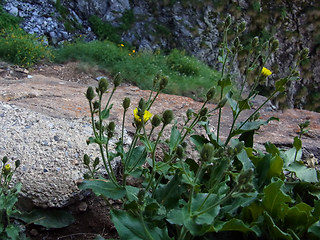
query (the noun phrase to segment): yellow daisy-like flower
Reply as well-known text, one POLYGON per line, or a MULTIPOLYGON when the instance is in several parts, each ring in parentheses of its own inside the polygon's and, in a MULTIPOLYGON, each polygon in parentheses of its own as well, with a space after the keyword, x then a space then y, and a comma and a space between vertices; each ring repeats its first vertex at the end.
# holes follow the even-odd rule
POLYGON ((7 163, 4 167, 3 172, 4 170, 4 174, 8 174, 11 170, 11 166, 8 164, 7 163))
MULTIPOLYGON (((152 116, 152 115, 149 111, 145 110, 143 118, 144 122, 147 122, 152 116)), ((138 108, 135 108, 134 111, 134 117, 136 121, 140 123, 141 121, 141 119, 138 114, 138 108)))
POLYGON ((272 73, 270 70, 264 67, 263 68, 261 72, 262 75, 266 77, 270 76, 272 73))

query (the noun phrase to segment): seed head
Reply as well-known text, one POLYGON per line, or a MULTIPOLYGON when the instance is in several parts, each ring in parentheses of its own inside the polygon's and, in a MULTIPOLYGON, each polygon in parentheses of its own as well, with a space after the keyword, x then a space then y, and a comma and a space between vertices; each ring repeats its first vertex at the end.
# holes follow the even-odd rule
POLYGON ((90 162, 90 159, 88 155, 86 153, 84 156, 84 160, 83 160, 85 165, 88 166, 89 166, 90 162))
POLYGON ((172 110, 165 110, 162 117, 162 121, 164 125, 166 125, 170 124, 174 117, 172 110))
POLYGON ((156 116, 155 114, 151 121, 152 126, 154 127, 158 127, 161 123, 161 117, 160 116, 156 114, 156 116))
POLYGON ((160 82, 159 86, 160 92, 162 90, 167 86, 168 82, 168 77, 164 76, 162 76, 160 82))
POLYGON ((91 87, 92 86, 88 87, 86 94, 87 99, 90 101, 92 101, 95 96, 93 88, 91 87))
POLYGON ((208 143, 206 144, 204 144, 200 153, 200 155, 201 161, 205 162, 209 161, 213 158, 214 154, 214 146, 212 144, 208 143))
POLYGON ((114 88, 116 88, 120 85, 122 81, 122 77, 120 73, 117 73, 115 77, 114 78, 114 83, 113 81, 114 85, 114 88))
POLYGON ((99 82, 99 86, 98 88, 101 93, 102 94, 106 92, 108 88, 108 80, 105 78, 101 78, 99 82))
POLYGON ((131 101, 129 97, 127 97, 123 100, 123 104, 122 104, 125 111, 127 111, 128 107, 129 109, 130 103, 131 101))

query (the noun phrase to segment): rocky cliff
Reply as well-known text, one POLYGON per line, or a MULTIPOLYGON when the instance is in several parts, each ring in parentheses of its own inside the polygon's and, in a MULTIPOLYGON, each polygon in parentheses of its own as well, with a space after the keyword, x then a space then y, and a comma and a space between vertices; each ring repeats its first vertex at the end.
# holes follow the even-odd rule
MULTIPOLYGON (((274 57, 267 64, 275 73, 266 84, 260 87, 263 92, 270 90, 274 84, 274 80, 289 71, 290 64, 294 61, 295 53, 305 47, 310 48, 310 60, 303 63, 302 72, 302 81, 291 83, 285 96, 278 96, 276 103, 279 107, 284 106, 320 110, 319 97, 320 67, 317 63, 320 57, 320 2, 316 0, 303 1, 299 0, 288 1, 270 0, 233 0, 227 1, 217 0, 213 1, 185 0, 163 0, 159 1, 145 0, 51 0, 6 0, 3 7, 9 12, 24 19, 21 25, 28 32, 47 36, 50 43, 57 44, 71 40, 81 35, 88 40, 96 39, 94 31, 97 27, 97 20, 93 21, 93 16, 106 25, 100 25, 105 34, 100 36, 100 38, 129 42, 139 50, 153 51, 157 49, 164 49, 169 50, 175 48, 185 49, 189 53, 215 67, 221 36, 221 23, 227 14, 231 15, 235 21, 245 20, 248 24, 247 37, 259 36, 262 41, 274 36, 280 40, 280 48, 274 57)), ((235 67, 235 71, 241 69, 241 61, 235 67)))

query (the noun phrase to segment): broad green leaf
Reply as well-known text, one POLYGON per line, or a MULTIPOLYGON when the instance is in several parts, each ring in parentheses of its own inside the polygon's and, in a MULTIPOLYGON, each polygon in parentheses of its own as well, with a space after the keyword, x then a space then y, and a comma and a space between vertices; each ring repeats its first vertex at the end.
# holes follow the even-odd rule
POLYGON ((272 117, 266 120, 258 120, 250 122, 251 121, 246 122, 242 127, 241 125, 242 125, 241 121, 238 125, 240 126, 232 132, 232 136, 235 136, 241 134, 245 132, 248 132, 253 130, 257 130, 262 126, 268 124, 270 121, 275 120, 279 121, 279 119, 274 117, 272 117), (239 127, 241 126, 241 128, 239 127))
POLYGON ((224 176, 229 166, 228 160, 224 159, 222 159, 216 163, 217 164, 213 166, 209 166, 207 171, 209 172, 210 176, 208 183, 208 189, 211 189, 217 187, 218 184, 220 183, 224 176))
POLYGON ((198 152, 201 152, 202 149, 204 144, 209 143, 209 142, 205 137, 198 135, 192 135, 191 137, 190 135, 190 140, 194 143, 196 148, 198 152))
POLYGON ((131 168, 135 168, 140 166, 144 164, 146 162, 147 152, 145 147, 143 146, 139 146, 134 148, 130 158, 128 162, 127 163, 127 167, 131 168))
POLYGON ((282 158, 278 156, 275 156, 270 159, 270 166, 268 171, 267 178, 271 179, 273 177, 280 176, 282 174, 283 170, 283 162, 282 158))
MULTIPOLYGON (((97 235, 94 240, 107 240, 100 235, 97 235)), ((106 239, 109 240, 114 240, 112 239, 106 239)))
POLYGON ((294 160, 299 161, 301 159, 302 155, 302 150, 300 149, 297 154, 297 157, 296 154, 296 149, 294 148, 292 148, 288 150, 283 153, 281 151, 280 155, 284 161, 284 166, 288 166, 292 163, 296 161, 294 160), (296 160, 295 158, 296 155, 296 160))
POLYGON ((239 219, 233 218, 226 222, 225 222, 219 226, 216 230, 220 232, 225 231, 237 231, 245 233, 249 233, 250 232, 255 233, 256 236, 259 237, 261 236, 261 230, 256 225, 253 227, 248 226, 248 225, 241 220, 239 219))
POLYGON ((311 210, 312 212, 312 207, 302 202, 289 209, 284 219, 284 223, 287 228, 295 229, 301 231, 302 231, 303 234, 311 224, 309 223, 312 219, 311 210))
POLYGON ((318 182, 317 173, 317 172, 315 169, 306 167, 304 164, 296 161, 297 162, 294 162, 287 167, 288 170, 294 172, 299 179, 303 181, 310 182, 318 182))
POLYGON ((268 174, 270 167, 270 160, 272 159, 272 155, 270 154, 266 154, 263 158, 259 159, 258 158, 256 162, 254 162, 256 166, 256 170, 257 174, 256 175, 258 182, 258 186, 259 188, 263 186, 267 179, 268 174))
POLYGON ((19 231, 20 233, 19 229, 20 230, 18 226, 15 226, 11 224, 7 226, 5 230, 7 235, 8 236, 10 240, 17 240, 21 239, 19 237, 19 231))
POLYGON ((280 78, 282 79, 277 80, 275 84, 276 91, 283 92, 285 91, 285 86, 289 79, 285 78, 280 78))
POLYGON ((233 194, 231 202, 227 205, 222 208, 221 211, 221 212, 226 213, 230 215, 237 214, 237 210, 238 210, 242 207, 246 207, 252 203, 257 197, 258 193, 256 192, 252 192, 250 193, 243 193, 233 194))
POLYGON ((243 167, 241 168, 245 171, 251 169, 255 168, 254 167, 253 163, 252 162, 249 157, 248 158, 247 152, 244 148, 240 153, 237 154, 237 157, 242 164, 243 167))
POLYGON ((247 99, 245 99, 238 102, 239 103, 239 107, 241 111, 244 110, 246 110, 247 108, 247 110, 251 109, 249 102, 249 100, 247 99))
POLYGON ((287 233, 281 230, 274 222, 272 217, 266 212, 264 212, 264 218, 267 226, 268 232, 269 237, 270 235, 270 239, 274 239, 289 240, 293 240, 290 234, 287 233))
POLYGON ((185 217, 183 213, 183 208, 181 208, 177 206, 176 208, 172 209, 168 212, 166 220, 170 223, 173 224, 179 225, 183 225, 185 217))
POLYGON ((154 148, 155 144, 144 137, 140 137, 140 141, 143 143, 146 148, 146 149, 148 152, 152 152, 154 148))
POLYGON ((125 187, 126 191, 127 199, 130 201, 138 201, 138 196, 137 198, 140 189, 136 187, 131 186, 127 186, 125 187))
POLYGON ((0 223, 0 234, 3 232, 4 228, 2 223, 0 223))
POLYGON ((33 224, 40 225, 47 228, 62 228, 71 225, 75 220, 72 215, 68 212, 64 210, 56 209, 34 209, 36 210, 32 210, 29 214, 28 212, 24 212, 20 214, 15 215, 14 217, 19 219, 23 221, 28 224, 33 224))
POLYGON ((311 226, 309 227, 308 232, 309 233, 313 234, 316 238, 317 236, 317 239, 319 239, 320 233, 320 220, 316 222, 311 226))
POLYGON ((185 205, 183 209, 182 208, 183 220, 183 224, 190 233, 194 236, 200 236, 204 234, 210 230, 211 225, 206 223, 202 224, 199 224, 196 222, 197 218, 191 217, 189 212, 188 209, 188 205, 185 205))
POLYGON ((121 199, 121 198, 125 196, 126 192, 125 188, 116 186, 115 184, 110 181, 103 179, 94 179, 90 180, 85 180, 79 187, 80 191, 81 190, 91 189, 97 196, 103 196, 107 198, 111 198, 115 200, 121 199))
POLYGON ((172 239, 168 235, 167 229, 161 229, 148 223, 141 217, 136 216, 128 212, 124 211, 116 210, 111 210, 111 217, 114 224, 121 239, 130 240, 152 240, 150 239, 157 240, 167 240, 172 239))
POLYGON ((226 97, 231 108, 233 113, 234 118, 239 112, 240 111, 239 108, 237 101, 236 101, 232 98, 233 94, 230 90, 226 95, 226 97))
POLYGON ((175 176, 171 179, 169 183, 160 185, 160 186, 155 192, 155 198, 160 204, 164 205, 167 209, 171 209, 175 207, 181 197, 181 195, 184 191, 184 187, 181 184, 181 180, 179 175, 175 173, 175 176))
POLYGON ((293 145, 298 152, 302 147, 302 143, 301 139, 296 136, 294 139, 294 141, 293 145))
POLYGON ((265 145, 266 151, 274 156, 276 155, 280 155, 280 152, 278 148, 273 144, 269 142, 265 143, 265 145))
POLYGON ((176 125, 175 124, 172 126, 170 140, 169 144, 170 152, 170 153, 174 153, 173 152, 177 147, 179 143, 181 138, 180 131, 178 130, 176 125))
POLYGON ((245 147, 251 147, 252 149, 254 142, 254 138, 255 130, 250 130, 252 131, 247 131, 241 134, 239 138, 239 141, 243 141, 245 143, 245 147))
POLYGON ((110 114, 110 110, 112 109, 113 105, 112 103, 109 107, 108 109, 106 105, 105 109, 101 112, 102 121, 103 120, 108 118, 110 114))
POLYGON ((262 204, 267 211, 275 220, 279 220, 283 219, 289 209, 288 204, 288 203, 292 203, 293 201, 290 196, 284 193, 282 189, 283 184, 284 184, 282 180, 277 180, 277 181, 270 184, 266 187, 264 189, 264 196, 262 200, 262 204))
POLYGON ((226 77, 218 81, 218 86, 221 86, 219 87, 224 88, 230 85, 231 85, 231 80, 229 76, 226 76, 226 77))

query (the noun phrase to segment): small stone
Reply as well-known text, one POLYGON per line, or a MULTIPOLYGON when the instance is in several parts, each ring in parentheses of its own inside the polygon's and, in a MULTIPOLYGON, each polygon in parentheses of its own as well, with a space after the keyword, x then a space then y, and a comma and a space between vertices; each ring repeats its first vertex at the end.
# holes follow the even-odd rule
POLYGON ((32 79, 34 77, 32 75, 28 75, 27 77, 28 79, 32 79))
POLYGON ((59 136, 55 135, 54 138, 55 141, 59 142, 60 140, 59 136))
POLYGON ((45 140, 41 142, 41 145, 46 146, 50 145, 49 144, 48 141, 45 140))
POLYGON ((45 172, 47 172, 49 171, 45 168, 44 167, 43 172, 47 173, 45 172))
POLYGON ((78 166, 79 165, 79 161, 77 160, 73 160, 72 163, 73 165, 78 166))
POLYGON ((79 211, 84 212, 87 210, 88 206, 86 202, 81 202, 78 207, 79 211))
POLYGON ((39 232, 35 229, 33 229, 30 231, 30 235, 33 236, 38 236, 39 232))

